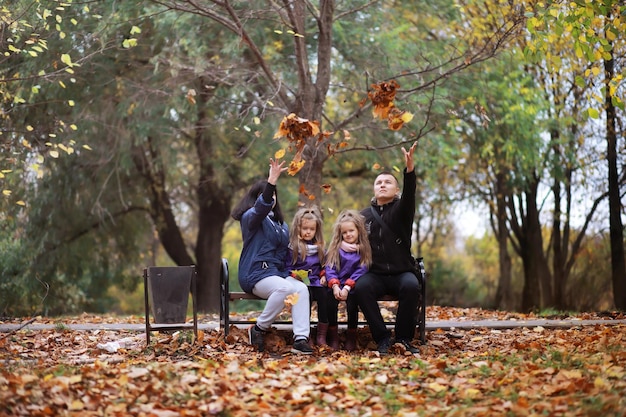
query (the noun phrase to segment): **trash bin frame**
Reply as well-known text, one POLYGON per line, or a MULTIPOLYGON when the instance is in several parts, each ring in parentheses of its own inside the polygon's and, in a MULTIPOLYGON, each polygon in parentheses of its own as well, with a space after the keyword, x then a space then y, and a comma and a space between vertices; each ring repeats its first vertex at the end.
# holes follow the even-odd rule
POLYGON ((185 330, 192 329, 194 334, 194 342, 198 337, 197 310, 197 296, 196 292, 197 278, 197 273, 195 265, 189 266, 163 267, 157 267, 155 266, 144 268, 144 288, 145 310, 146 341, 146 345, 150 346, 150 335, 152 331, 175 330, 185 330), (149 270, 154 270, 156 271, 161 268, 163 269, 170 268, 183 268, 190 269, 191 277, 190 290, 192 298, 193 323, 151 323, 150 318, 150 297, 149 270))

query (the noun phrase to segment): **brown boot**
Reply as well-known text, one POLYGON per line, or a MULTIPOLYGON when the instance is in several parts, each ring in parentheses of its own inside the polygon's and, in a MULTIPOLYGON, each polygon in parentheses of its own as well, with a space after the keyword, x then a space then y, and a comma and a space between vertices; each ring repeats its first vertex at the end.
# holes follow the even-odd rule
POLYGON ((328 326, 327 342, 330 347, 334 350, 338 350, 339 348, 338 326, 334 325, 336 326, 328 326))
POLYGON ((316 336, 316 344, 320 346, 328 344, 327 343, 327 335, 328 327, 329 329, 328 323, 318 323, 317 327, 316 336))
POLYGON ((357 329, 348 329, 346 333, 345 350, 348 351, 352 351, 356 350, 357 346, 357 329))

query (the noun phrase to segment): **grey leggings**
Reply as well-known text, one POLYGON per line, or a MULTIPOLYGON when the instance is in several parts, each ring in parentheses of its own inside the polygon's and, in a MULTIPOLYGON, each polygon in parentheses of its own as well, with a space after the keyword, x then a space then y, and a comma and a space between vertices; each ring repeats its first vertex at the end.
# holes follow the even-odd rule
POLYGON ((310 326, 310 310, 309 293, 307 285, 300 281, 292 277, 269 276, 263 279, 256 284, 252 291, 254 295, 267 300, 264 310, 257 319, 257 326, 263 330, 269 329, 277 317, 281 312, 285 306, 284 302, 286 297, 291 294, 298 293, 298 302, 291 307, 291 311, 293 326, 294 340, 302 338, 309 338, 310 326))

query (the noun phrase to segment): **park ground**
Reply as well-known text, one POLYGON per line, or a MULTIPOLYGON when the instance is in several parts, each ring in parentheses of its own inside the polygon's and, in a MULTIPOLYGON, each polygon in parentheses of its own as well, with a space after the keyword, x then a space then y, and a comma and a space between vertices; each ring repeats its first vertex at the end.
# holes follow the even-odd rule
MULTIPOLYGON (((378 356, 366 327, 359 330, 359 351, 349 352, 317 348, 313 356, 294 355, 289 352, 289 331, 276 329, 268 339, 268 353, 256 353, 247 343, 246 329, 233 327, 228 336, 211 326, 202 326, 195 341, 191 331, 155 333, 147 347, 143 316, 98 316, 86 314, 75 317, 49 318, 7 318, 0 320, 0 388, 0 416, 309 416, 626 416, 626 316, 613 312, 538 316, 474 309, 427 307, 427 323, 458 322, 459 327, 430 327, 419 355, 412 355, 396 345, 387 356, 378 356), (478 327, 461 326, 468 321, 495 324, 478 327), (529 326, 504 326, 508 323, 528 322, 529 326), (547 319, 546 325, 534 325, 537 319, 547 319), (558 327, 549 323, 567 323, 558 327)), ((199 317, 202 324, 215 323, 213 315, 199 317)))

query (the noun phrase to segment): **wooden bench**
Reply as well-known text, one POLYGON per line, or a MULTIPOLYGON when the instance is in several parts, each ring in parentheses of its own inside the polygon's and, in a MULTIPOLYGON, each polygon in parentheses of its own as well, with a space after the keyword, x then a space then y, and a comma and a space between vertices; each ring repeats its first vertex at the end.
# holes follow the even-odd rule
MULTIPOLYGON (((253 324, 255 320, 234 320, 230 318, 230 303, 242 300, 265 300, 252 294, 244 292, 230 292, 229 287, 229 276, 228 261, 222 257, 220 280, 220 298, 221 302, 220 313, 220 328, 223 329, 225 335, 228 335, 229 329, 231 324, 253 324)), ((426 274, 422 258, 418 258, 421 272, 418 276, 421 286, 421 301, 418 305, 416 312, 418 338, 423 345, 426 341, 425 335, 426 283, 426 274)), ((397 298, 389 295, 385 295, 378 300, 381 301, 397 301, 397 298)), ((291 324, 291 321, 276 321, 275 324, 291 324)), ((396 322, 387 322, 388 325, 392 325, 396 322)), ((359 324, 367 324, 363 322, 359 324)), ((312 321, 313 325, 316 322, 312 321)))

